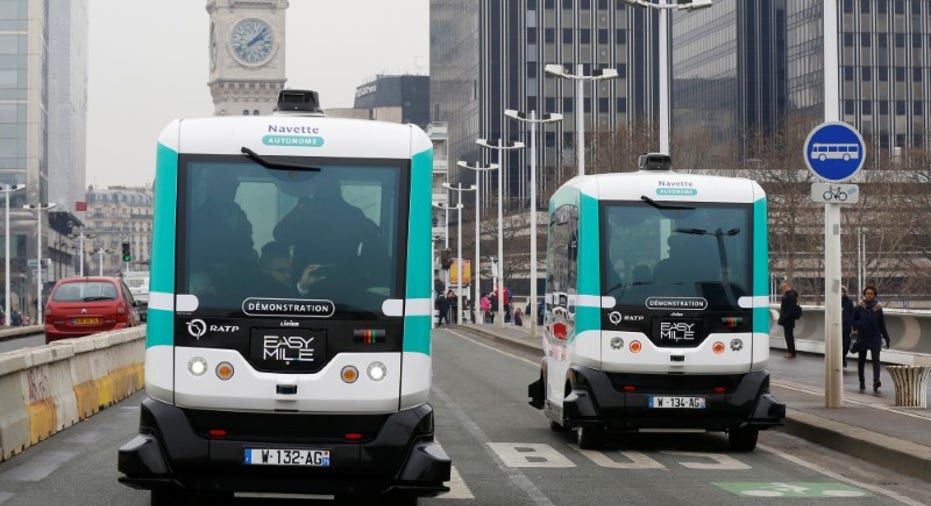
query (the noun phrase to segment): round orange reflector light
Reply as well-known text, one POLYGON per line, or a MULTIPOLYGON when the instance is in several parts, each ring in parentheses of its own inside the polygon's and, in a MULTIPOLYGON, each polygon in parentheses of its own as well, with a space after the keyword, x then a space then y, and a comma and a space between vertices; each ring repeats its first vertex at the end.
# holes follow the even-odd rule
POLYGON ((722 354, 724 353, 726 348, 723 342, 718 341, 713 344, 712 349, 715 354, 722 354))
POLYGON ((224 381, 229 380, 234 374, 234 369, 232 365, 228 362, 222 362, 216 366, 216 373, 219 378, 224 381))
POLYGON ((629 348, 632 353, 638 353, 641 351, 642 347, 641 343, 639 341, 635 340, 630 343, 629 348))
POLYGON ((350 365, 342 368, 341 373, 341 377, 344 382, 349 383, 354 383, 359 378, 359 373, 356 367, 350 365))

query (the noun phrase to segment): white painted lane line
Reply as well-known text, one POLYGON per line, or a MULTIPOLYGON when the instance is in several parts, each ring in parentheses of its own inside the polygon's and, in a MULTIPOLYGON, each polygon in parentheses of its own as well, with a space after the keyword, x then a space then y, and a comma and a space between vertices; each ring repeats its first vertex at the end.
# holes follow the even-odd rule
POLYGON ((445 409, 453 415, 473 438, 480 443, 505 476, 509 478, 517 487, 525 492, 534 504, 544 506, 554 506, 554 504, 529 478, 516 468, 508 467, 500 460, 491 448, 487 446, 489 439, 482 430, 464 411, 460 406, 456 403, 441 389, 434 384, 432 388, 433 395, 440 399, 445 405, 445 409))
POLYGON ((514 355, 481 342, 453 330, 446 330, 448 332, 472 343, 503 355, 505 356, 525 363, 538 368, 541 363, 536 362, 514 355))
POLYGON ((31 457, 22 464, 10 470, 0 474, 0 478, 5 479, 19 481, 39 481, 45 478, 52 473, 59 467, 76 456, 79 452, 61 451, 49 451, 31 457))
POLYGON ((447 483, 450 488, 449 492, 437 496, 436 499, 474 499, 474 496, 469 488, 464 481, 456 467, 452 465, 450 481, 447 483))
POLYGON ((866 489, 871 491, 891 498, 903 504, 911 506, 924 506, 924 504, 884 488, 878 486, 860 482, 849 478, 816 465, 794 456, 788 454, 770 446, 758 443, 758 448, 796 464, 802 466, 819 473, 838 481, 844 482, 857 488, 866 489))

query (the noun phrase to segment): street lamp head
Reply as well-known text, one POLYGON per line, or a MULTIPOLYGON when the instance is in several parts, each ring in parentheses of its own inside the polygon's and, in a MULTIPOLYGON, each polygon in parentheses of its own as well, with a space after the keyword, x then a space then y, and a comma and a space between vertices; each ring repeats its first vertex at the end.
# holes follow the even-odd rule
POLYGON ((710 7, 713 5, 713 0, 676 0, 677 5, 679 10, 685 10, 690 11, 697 10, 710 7))
POLYGON ((546 64, 544 67, 544 71, 547 73, 562 77, 566 77, 569 75, 564 66, 560 64, 546 64))
POLYGON ((541 119, 545 122, 557 122, 563 120, 563 115, 560 113, 545 113, 541 115, 541 119))
POLYGON ((592 78, 596 80, 618 78, 618 71, 614 68, 602 68, 600 69, 593 69, 592 78))
POLYGON ((520 120, 528 118, 524 112, 511 109, 506 109, 503 114, 507 117, 520 120))
POLYGON ((16 184, 12 185, 6 185, 0 186, 0 192, 7 193, 16 191, 26 188, 25 184, 16 184))

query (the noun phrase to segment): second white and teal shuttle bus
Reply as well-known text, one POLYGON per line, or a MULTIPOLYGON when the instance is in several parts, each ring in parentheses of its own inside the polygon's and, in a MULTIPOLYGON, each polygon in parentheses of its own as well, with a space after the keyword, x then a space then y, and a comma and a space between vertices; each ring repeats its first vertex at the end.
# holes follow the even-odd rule
POLYGON ((646 429, 698 429, 727 432, 734 450, 754 450, 759 430, 782 424, 786 408, 769 394, 769 372, 765 369, 769 355, 768 256, 766 198, 761 186, 751 180, 674 173, 668 155, 643 155, 639 172, 575 177, 555 192, 550 201, 549 211, 544 352, 539 379, 529 386, 530 404, 544 410, 554 430, 576 429, 580 447, 596 447, 613 431, 634 431, 646 429))

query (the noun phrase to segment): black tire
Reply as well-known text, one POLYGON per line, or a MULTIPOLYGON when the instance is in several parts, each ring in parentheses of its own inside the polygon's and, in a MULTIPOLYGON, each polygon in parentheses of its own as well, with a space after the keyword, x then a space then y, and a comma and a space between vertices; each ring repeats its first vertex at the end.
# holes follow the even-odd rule
POLYGON ((188 495, 184 489, 172 486, 172 487, 159 488, 151 490, 150 497, 150 502, 151 506, 167 506, 186 505, 188 502, 188 495))
POLYGON ((758 441, 759 429, 750 427, 732 428, 728 433, 729 444, 732 451, 741 452, 751 452, 755 450, 758 441))
POLYGON ((582 426, 577 429, 577 443, 580 449, 599 449, 603 443, 604 437, 604 431, 601 427, 587 426, 582 426))
POLYGON ((550 423, 550 427, 551 431, 558 433, 565 433, 570 431, 570 429, 569 429, 555 421, 551 421, 550 423))

